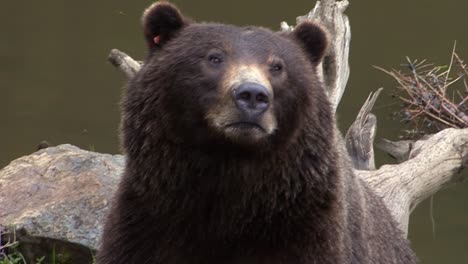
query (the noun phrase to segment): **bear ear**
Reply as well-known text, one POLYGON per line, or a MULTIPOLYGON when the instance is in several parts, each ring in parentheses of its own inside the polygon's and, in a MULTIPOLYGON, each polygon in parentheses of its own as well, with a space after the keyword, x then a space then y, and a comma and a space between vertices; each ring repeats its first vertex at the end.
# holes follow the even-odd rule
POLYGON ((186 22, 182 15, 175 5, 165 1, 159 1, 147 8, 143 13, 142 20, 145 38, 150 50, 154 48, 160 48, 180 30, 186 25, 186 22))
POLYGON ((323 28, 311 22, 303 22, 296 26, 292 33, 298 42, 299 41, 301 45, 308 55, 310 60, 314 66, 320 63, 326 51, 328 44, 327 34, 323 28))

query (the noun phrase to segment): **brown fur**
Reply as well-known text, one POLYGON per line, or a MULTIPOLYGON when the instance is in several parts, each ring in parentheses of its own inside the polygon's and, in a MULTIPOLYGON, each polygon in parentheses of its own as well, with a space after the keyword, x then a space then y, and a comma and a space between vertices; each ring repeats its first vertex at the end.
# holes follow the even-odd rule
POLYGON ((331 108, 315 68, 322 58, 326 47, 325 33, 318 27, 309 23, 301 24, 293 33, 281 34, 257 27, 242 28, 228 25, 188 23, 172 4, 162 3, 152 7, 143 18, 150 53, 143 68, 131 82, 123 102, 122 139, 127 158, 125 171, 105 227, 102 243, 97 259, 99 264, 158 263, 162 264, 259 263, 333 264, 342 263, 415 263, 415 257, 382 201, 354 175, 344 153, 341 138, 337 131, 331 108), (226 81, 232 68, 255 64, 265 78, 257 82, 271 86, 270 105, 264 114, 275 118, 260 118, 254 127, 229 129, 223 125, 216 125, 216 119, 232 121, 243 119, 228 95, 231 88, 226 81), (163 42, 152 43, 157 34, 163 34, 163 42), (260 128, 274 125, 273 131, 260 128), (221 60, 211 60, 212 56, 219 56, 221 60))

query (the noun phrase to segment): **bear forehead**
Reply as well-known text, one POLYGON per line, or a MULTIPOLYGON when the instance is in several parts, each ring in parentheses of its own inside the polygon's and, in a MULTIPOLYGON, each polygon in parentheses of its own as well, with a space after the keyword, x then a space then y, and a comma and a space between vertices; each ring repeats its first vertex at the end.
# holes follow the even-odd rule
POLYGON ((265 28, 249 26, 247 27, 241 27, 232 25, 209 23, 199 23, 187 26, 181 33, 180 37, 188 40, 192 43, 194 48, 206 46, 216 48, 223 49, 227 51, 250 51, 255 54, 268 53, 273 53, 280 54, 284 53, 285 49, 289 49, 294 47, 293 43, 288 39, 265 28))

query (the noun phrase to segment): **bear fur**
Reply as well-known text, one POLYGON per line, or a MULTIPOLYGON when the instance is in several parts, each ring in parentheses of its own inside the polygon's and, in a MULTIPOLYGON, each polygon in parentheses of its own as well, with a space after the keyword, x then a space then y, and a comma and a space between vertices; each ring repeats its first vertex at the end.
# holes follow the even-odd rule
POLYGON ((143 67, 130 82, 122 103, 122 144, 127 158, 125 170, 105 226, 101 247, 96 258, 99 264, 139 263, 178 264, 207 264, 216 263, 237 264, 280 263, 313 264, 417 263, 415 257, 402 233, 381 199, 353 174, 332 110, 322 83, 315 70, 325 54, 327 43, 326 34, 319 26, 305 21, 291 32, 279 33, 256 27, 240 27, 222 24, 193 22, 185 18, 176 7, 167 2, 158 2, 147 9, 143 16, 144 33, 149 51, 143 67))

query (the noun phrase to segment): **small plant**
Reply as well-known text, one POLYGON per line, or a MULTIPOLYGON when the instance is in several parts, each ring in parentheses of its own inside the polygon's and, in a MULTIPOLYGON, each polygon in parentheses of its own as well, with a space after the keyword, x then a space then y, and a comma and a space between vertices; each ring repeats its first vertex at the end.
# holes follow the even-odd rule
POLYGON ((43 264, 44 259, 45 261, 45 256, 41 256, 43 257, 36 258, 36 264, 43 264))
MULTIPOLYGON (((20 242, 16 240, 16 230, 12 227, 8 230, 14 230, 11 232, 0 232, 0 264, 27 264, 27 262, 22 254, 19 249, 20 242), (7 236, 7 241, 3 242, 2 236, 3 237, 7 236)), ((44 264, 45 256, 36 258, 34 264, 44 264)))
POLYGON ((1 232, 0 235, 0 264, 26 264, 26 262, 23 256, 18 250, 19 243, 16 239, 16 233, 13 227, 13 231, 12 233, 7 235, 8 237, 6 243, 3 242, 3 238, 1 238, 5 236, 5 233, 1 232))
MULTIPOLYGON (((19 250, 20 242, 16 240, 16 233, 14 228, 10 228, 9 230, 14 230, 11 232, 0 232, 0 264, 51 264, 66 264, 73 263, 71 257, 68 253, 64 252, 57 252, 54 243, 48 262, 46 262, 46 256, 37 257, 34 262, 27 262, 23 255, 19 250), (6 239, 2 239, 3 236, 6 239)), ((92 263, 90 264, 95 264, 96 262, 93 251, 91 251, 92 259, 92 263)))

